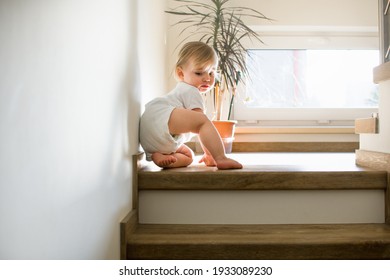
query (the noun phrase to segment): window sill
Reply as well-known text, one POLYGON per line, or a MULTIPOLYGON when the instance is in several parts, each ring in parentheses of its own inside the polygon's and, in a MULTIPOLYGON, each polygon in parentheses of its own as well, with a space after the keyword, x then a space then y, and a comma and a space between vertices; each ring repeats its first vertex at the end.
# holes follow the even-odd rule
POLYGON ((316 127, 294 126, 269 126, 265 127, 257 126, 237 126, 235 130, 235 134, 355 134, 355 130, 354 126, 338 126, 316 127))

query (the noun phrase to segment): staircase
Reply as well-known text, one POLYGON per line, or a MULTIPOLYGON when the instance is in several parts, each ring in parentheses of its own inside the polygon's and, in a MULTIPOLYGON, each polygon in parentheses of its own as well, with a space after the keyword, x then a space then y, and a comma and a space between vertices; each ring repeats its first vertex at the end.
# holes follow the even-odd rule
POLYGON ((134 183, 135 209, 121 222, 121 259, 390 259, 390 231, 388 207, 388 176, 386 171, 380 171, 356 166, 354 153, 238 153, 230 155, 244 164, 244 169, 223 171, 197 164, 184 168, 168 170, 162 170, 138 158, 135 159, 137 170, 134 183))

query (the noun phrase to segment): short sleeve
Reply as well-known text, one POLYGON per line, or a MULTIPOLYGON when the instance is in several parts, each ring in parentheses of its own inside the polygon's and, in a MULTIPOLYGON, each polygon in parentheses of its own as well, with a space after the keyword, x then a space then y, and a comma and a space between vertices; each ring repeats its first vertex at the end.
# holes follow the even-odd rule
POLYGON ((182 102, 184 108, 189 109, 194 109, 198 108, 203 110, 204 111, 205 110, 204 106, 204 102, 202 97, 198 90, 195 87, 189 86, 188 87, 181 91, 180 94, 180 98, 182 102))

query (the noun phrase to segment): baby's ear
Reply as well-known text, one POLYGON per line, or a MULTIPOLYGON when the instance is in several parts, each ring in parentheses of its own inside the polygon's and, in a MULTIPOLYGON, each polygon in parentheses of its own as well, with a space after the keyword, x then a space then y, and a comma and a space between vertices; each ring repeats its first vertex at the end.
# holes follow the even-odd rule
POLYGON ((183 69, 179 66, 177 67, 176 68, 176 75, 177 79, 182 80, 183 80, 184 76, 183 69))

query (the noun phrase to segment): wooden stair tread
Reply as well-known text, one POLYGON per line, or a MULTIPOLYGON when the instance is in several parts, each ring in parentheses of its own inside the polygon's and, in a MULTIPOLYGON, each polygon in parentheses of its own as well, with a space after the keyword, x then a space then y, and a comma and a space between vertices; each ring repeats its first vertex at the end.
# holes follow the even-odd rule
POLYGON ((129 242, 136 243, 146 242, 167 244, 172 243, 192 243, 196 244, 221 243, 254 243, 263 244, 284 243, 288 244, 295 243, 300 243, 321 244, 325 243, 362 242, 368 242, 373 240, 390 243, 390 225, 382 224, 329 224, 317 225, 313 224, 297 225, 180 225, 158 224, 140 224, 131 238, 129 242))
MULTIPOLYGON (((126 259, 270 259, 390 259, 390 224, 306 224, 302 225, 292 224, 255 225, 191 224, 140 224, 138 218, 126 235, 123 252, 126 259)), ((388 172, 356 166, 354 153, 252 153, 246 154, 236 153, 229 156, 240 161, 245 167, 240 170, 218 170, 214 167, 207 167, 202 164, 192 164, 191 167, 163 170, 151 163, 137 162, 136 192, 151 190, 309 190, 383 190, 387 200, 388 196, 388 172)), ((386 202, 386 223, 388 220, 388 202, 386 202)), ((136 213, 132 217, 138 217, 136 213)))
POLYGON ((218 170, 214 167, 207 167, 201 164, 194 164, 186 168, 182 168, 163 170, 157 167, 152 163, 145 164, 138 172, 138 190, 266 190, 270 189, 277 190, 306 189, 385 189, 387 184, 387 172, 360 167, 355 164, 355 153, 259 153, 237 154, 230 155, 243 163, 244 168, 239 170, 218 170))
POLYGON ((128 240, 128 258, 145 259, 151 258, 156 259, 390 259, 390 225, 382 224, 334 224, 312 225, 184 225, 140 224, 128 240))

